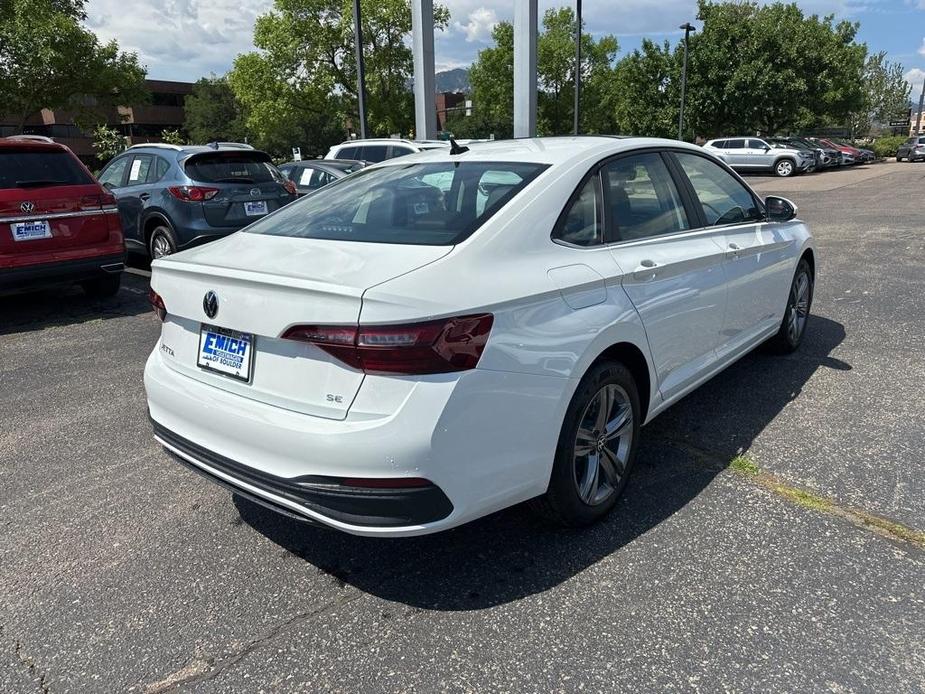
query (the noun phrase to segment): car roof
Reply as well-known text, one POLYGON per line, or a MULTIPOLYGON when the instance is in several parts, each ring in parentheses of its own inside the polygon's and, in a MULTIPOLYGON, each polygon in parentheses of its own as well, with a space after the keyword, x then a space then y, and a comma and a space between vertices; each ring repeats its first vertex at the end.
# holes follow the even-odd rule
POLYGON ((703 152, 701 147, 676 140, 642 137, 608 136, 587 136, 579 135, 530 138, 519 138, 472 143, 465 153, 451 155, 448 149, 430 150, 384 161, 374 166, 401 165, 416 162, 470 161, 523 163, 538 163, 550 165, 575 164, 583 161, 592 162, 626 151, 651 147, 685 149, 695 152, 703 152))
POLYGON ((348 140, 333 146, 332 148, 345 146, 369 144, 396 144, 415 145, 420 146, 424 145, 433 146, 449 147, 449 142, 441 140, 414 140, 398 138, 367 138, 365 139, 358 139, 348 140))
POLYGON ((35 136, 10 136, 8 137, 0 138, 0 148, 11 148, 36 150, 55 151, 70 151, 67 147, 48 138, 39 138, 35 136))

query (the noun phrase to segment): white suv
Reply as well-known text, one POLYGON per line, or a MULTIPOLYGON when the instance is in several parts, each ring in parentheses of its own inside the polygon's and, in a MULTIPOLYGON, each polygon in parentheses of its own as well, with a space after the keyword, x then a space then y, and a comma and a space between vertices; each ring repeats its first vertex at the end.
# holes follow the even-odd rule
POLYGON ((786 177, 804 172, 814 166, 815 158, 813 152, 784 147, 772 146, 764 140, 756 137, 738 137, 709 140, 703 148, 717 156, 737 171, 770 171, 781 177, 786 177))
POLYGON ((325 154, 325 159, 343 159, 364 161, 374 163, 422 151, 449 148, 449 143, 441 141, 416 141, 393 138, 380 138, 378 139, 350 140, 334 146, 325 154))

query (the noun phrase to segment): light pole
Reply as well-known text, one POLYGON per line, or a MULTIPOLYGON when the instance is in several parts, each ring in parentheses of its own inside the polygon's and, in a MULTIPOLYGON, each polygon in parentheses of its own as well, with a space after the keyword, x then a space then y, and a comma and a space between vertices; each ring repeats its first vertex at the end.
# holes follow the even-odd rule
POLYGON ((681 95, 679 119, 678 130, 678 139, 683 141, 683 128, 685 101, 687 70, 689 34, 697 29, 688 22, 678 27, 684 30, 684 43, 683 62, 681 84, 681 95))
POLYGON ((916 129, 915 136, 920 135, 922 132, 921 128, 922 124, 922 117, 923 105, 925 105, 925 79, 923 79, 923 86, 919 101, 918 110, 916 129))
POLYGON ((353 12, 357 69, 357 78, 358 108, 360 139, 366 139, 367 135, 365 73, 361 19, 360 0, 354 0, 353 5, 353 12))
POLYGON ((577 18, 575 39, 576 45, 575 68, 574 114, 574 118, 573 131, 575 135, 579 135, 580 109, 580 93, 581 71, 581 45, 582 19, 582 0, 576 0, 576 20, 577 18))

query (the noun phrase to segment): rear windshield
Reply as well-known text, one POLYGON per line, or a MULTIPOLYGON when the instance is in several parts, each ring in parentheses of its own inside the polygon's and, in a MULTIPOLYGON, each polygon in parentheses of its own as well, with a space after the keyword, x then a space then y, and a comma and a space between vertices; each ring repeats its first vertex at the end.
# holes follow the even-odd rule
POLYGON ((217 152, 213 154, 204 154, 195 156, 186 162, 185 166, 186 174, 195 181, 210 183, 264 183, 281 180, 281 175, 271 163, 266 160, 266 155, 241 152, 217 152))
POLYGON ((60 185, 84 185, 93 183, 92 179, 70 153, 64 151, 12 150, 0 150, 0 189, 21 188, 29 188, 60 185))
POLYGON ((540 164, 526 163, 444 162, 397 165, 364 170, 342 179, 250 226, 247 232, 291 237, 383 243, 433 245, 451 245, 464 240, 548 166, 540 164))

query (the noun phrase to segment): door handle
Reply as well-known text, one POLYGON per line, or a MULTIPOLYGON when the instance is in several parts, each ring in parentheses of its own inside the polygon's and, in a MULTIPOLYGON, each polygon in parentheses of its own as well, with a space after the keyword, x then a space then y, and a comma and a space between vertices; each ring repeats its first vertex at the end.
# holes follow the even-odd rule
POLYGON ((150 197, 150 193, 142 193, 139 195, 139 199, 143 201, 147 201, 150 197))
POLYGON ((643 281, 650 281, 655 279, 658 275, 660 271, 660 266, 656 262, 649 259, 645 259, 640 262, 640 267, 633 272, 633 277, 638 280, 643 281))
POLYGON ((725 254, 727 258, 738 258, 742 250, 738 245, 734 243, 729 243, 727 249, 726 254, 725 254))

